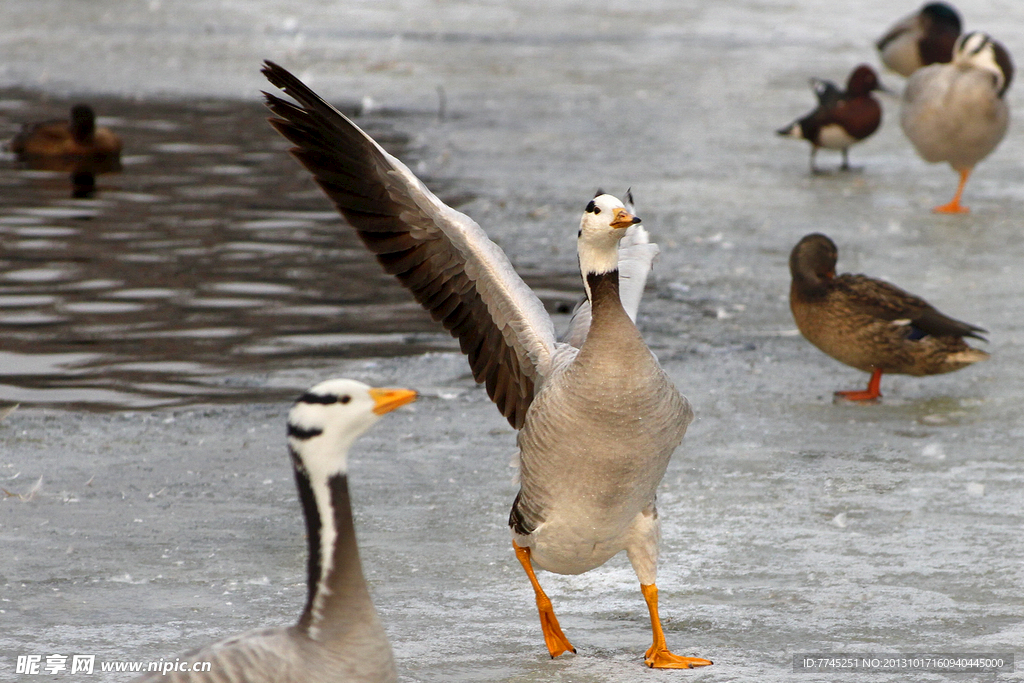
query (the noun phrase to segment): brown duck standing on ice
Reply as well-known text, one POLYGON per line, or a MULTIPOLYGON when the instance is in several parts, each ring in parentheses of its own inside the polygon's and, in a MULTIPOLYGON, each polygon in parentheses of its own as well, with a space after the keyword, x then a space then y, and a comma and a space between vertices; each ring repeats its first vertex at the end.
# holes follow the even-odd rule
POLYGON ((919 376, 947 373, 988 358, 990 354, 966 345, 964 337, 983 339, 979 334, 983 329, 945 316, 927 302, 889 283, 858 274, 836 275, 837 248, 829 237, 816 233, 805 236, 793 249, 789 262, 792 279, 790 298, 791 309, 798 328, 805 338, 833 358, 872 375, 867 390, 835 392, 838 397, 856 401, 872 400, 881 397, 880 382, 883 372, 919 376))

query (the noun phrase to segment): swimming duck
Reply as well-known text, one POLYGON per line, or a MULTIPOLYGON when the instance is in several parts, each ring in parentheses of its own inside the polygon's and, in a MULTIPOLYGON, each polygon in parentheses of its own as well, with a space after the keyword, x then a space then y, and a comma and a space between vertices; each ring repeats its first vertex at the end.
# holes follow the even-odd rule
POLYGON ((955 8, 944 2, 933 2, 924 5, 918 12, 906 16, 891 27, 888 32, 876 41, 876 46, 886 67, 904 76, 908 77, 921 67, 936 63, 948 63, 952 60, 953 47, 961 31, 961 19, 955 8))
POLYGON ((842 170, 849 170, 848 151, 850 146, 865 139, 875 132, 881 123, 882 113, 880 103, 870 94, 874 90, 883 90, 872 67, 861 65, 852 71, 848 79, 846 90, 842 91, 833 82, 812 78, 811 83, 819 103, 815 110, 776 132, 780 135, 806 140, 811 143, 811 172, 816 174, 815 157, 819 147, 842 150, 842 170))
POLYGON ((908 81, 902 98, 901 127, 923 159, 929 163, 948 162, 961 178, 954 198, 950 202, 933 210, 940 213, 966 213, 969 209, 961 204, 961 197, 967 181, 975 165, 995 149, 1004 137, 1009 123, 1009 108, 1004 96, 1012 81, 1014 70, 1010 56, 1003 46, 980 31, 963 34, 956 42, 952 64, 932 64, 915 72, 908 81))
POLYGON ((657 248, 649 243, 634 213, 616 197, 601 193, 587 203, 579 225, 577 252, 589 309, 576 317, 566 339, 583 342, 558 341, 552 321, 535 293, 522 281, 503 252, 472 219, 444 204, 402 163, 282 67, 267 61, 262 73, 299 104, 265 93, 273 126, 296 146, 291 153, 305 166, 385 269, 410 290, 418 301, 458 339, 475 376, 519 435, 520 490, 509 514, 513 548, 534 589, 545 642, 551 657, 575 650, 562 631, 533 568, 577 575, 598 567, 624 549, 636 571, 651 619, 652 644, 644 656, 648 667, 689 668, 711 664, 710 660, 677 655, 669 651, 659 617, 656 572, 659 532, 654 493, 692 418, 692 408, 664 373, 634 324, 635 307, 657 248))
POLYGON ((151 673, 135 679, 135 683, 273 683, 300 682, 393 683, 397 681, 393 653, 368 592, 359 556, 349 495, 347 456, 352 444, 384 414, 416 399, 416 392, 405 389, 377 389, 347 378, 321 382, 300 396, 289 413, 287 427, 288 445, 305 519, 309 549, 307 601, 298 622, 294 626, 250 631, 186 653, 171 671, 151 673))
POLYGON ((989 354, 965 344, 964 337, 983 339, 978 333, 984 329, 951 318, 939 312, 927 302, 889 283, 863 275, 844 274, 836 276, 837 248, 833 241, 822 233, 806 235, 792 250, 789 263, 792 279, 790 294, 791 311, 798 328, 805 338, 825 353, 845 364, 872 374, 866 391, 837 391, 836 396, 854 401, 874 400, 881 397, 880 383, 883 372, 919 376, 948 373, 989 358, 989 354))
POLYGON ((121 139, 106 127, 96 127, 94 113, 91 107, 85 104, 78 104, 71 108, 70 120, 66 121, 57 120, 24 125, 22 129, 9 143, 9 149, 21 159, 33 157, 74 156, 119 156, 122 148, 121 139))

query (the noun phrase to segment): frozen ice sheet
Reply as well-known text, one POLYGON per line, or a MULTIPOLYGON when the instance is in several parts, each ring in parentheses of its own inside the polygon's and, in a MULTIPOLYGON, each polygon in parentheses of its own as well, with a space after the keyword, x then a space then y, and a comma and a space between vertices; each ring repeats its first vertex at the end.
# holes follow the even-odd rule
MULTIPOLYGON (((670 468, 658 498, 664 537, 659 579, 663 616, 671 647, 717 661, 700 679, 792 681, 791 658, 794 653, 830 651, 1019 651, 1024 516, 1019 502, 1024 478, 1016 446, 1020 429, 974 441, 965 437, 1000 419, 998 403, 979 396, 897 399, 883 407, 833 406, 817 397, 787 397, 782 364, 768 364, 755 391, 720 393, 706 390, 724 376, 745 376, 759 352, 742 350, 667 360, 667 369, 698 408, 698 417, 670 468), (951 422, 934 426, 925 417, 945 415, 951 422)), ((0 478, 13 496, 0 501, 0 538, 5 548, 0 666, 11 666, 14 654, 91 653, 100 661, 170 659, 189 647, 251 627, 291 623, 304 601, 304 538, 282 431, 287 405, 253 405, 99 415, 17 410, 0 424, 0 478)), ((357 444, 351 468, 358 531, 367 575, 396 651, 403 681, 641 681, 653 675, 640 662, 650 637, 646 610, 625 556, 581 577, 539 575, 580 655, 550 660, 544 650, 529 585, 511 551, 506 521, 512 498, 514 434, 467 375, 458 354, 434 355, 311 369, 276 378, 277 387, 298 390, 328 375, 346 375, 381 384, 413 386, 423 392, 420 402, 389 417, 357 444)))

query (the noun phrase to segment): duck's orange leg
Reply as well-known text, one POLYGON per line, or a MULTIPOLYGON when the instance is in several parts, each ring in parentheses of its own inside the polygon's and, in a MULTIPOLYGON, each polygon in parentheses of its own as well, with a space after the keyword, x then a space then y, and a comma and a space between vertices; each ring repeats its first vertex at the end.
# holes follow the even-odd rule
POLYGON ((960 201, 963 191, 971 172, 971 169, 959 170, 960 178, 958 188, 954 197, 949 203, 934 208, 933 212, 938 213, 957 214, 969 212, 969 208, 962 205, 960 201))
POLYGON ((866 390, 840 391, 835 393, 836 396, 851 401, 861 401, 874 400, 881 397, 880 388, 880 384, 882 373, 881 369, 875 368, 866 390))
POLYGON ((641 584, 641 589, 648 607, 651 620, 653 636, 653 644, 645 654, 645 663, 651 668, 663 668, 686 669, 714 664, 709 660, 700 658, 679 656, 668 650, 658 611, 658 591, 655 584, 641 584))
POLYGON ((553 610, 551 602, 542 589, 532 567, 530 548, 519 547, 513 540, 513 545, 516 556, 522 565, 535 591, 537 605, 544 638, 551 657, 554 658, 566 652, 576 653, 575 649, 568 640, 562 631, 553 610))

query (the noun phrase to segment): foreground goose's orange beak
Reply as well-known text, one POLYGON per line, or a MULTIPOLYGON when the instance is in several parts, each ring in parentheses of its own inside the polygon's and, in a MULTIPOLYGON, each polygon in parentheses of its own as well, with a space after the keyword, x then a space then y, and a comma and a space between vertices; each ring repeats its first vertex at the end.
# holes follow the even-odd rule
POLYGON ((379 388, 372 388, 368 391, 375 402, 373 412, 378 415, 382 415, 391 411, 401 406, 412 402, 416 400, 418 396, 416 391, 405 389, 379 388))
POLYGON ((641 222, 640 218, 634 216, 624 209, 620 208, 615 210, 614 219, 610 224, 611 228, 621 229, 630 227, 630 226, 641 222))

